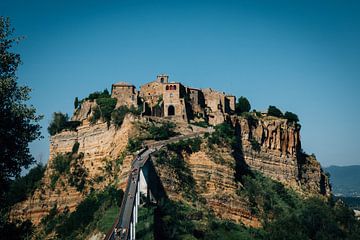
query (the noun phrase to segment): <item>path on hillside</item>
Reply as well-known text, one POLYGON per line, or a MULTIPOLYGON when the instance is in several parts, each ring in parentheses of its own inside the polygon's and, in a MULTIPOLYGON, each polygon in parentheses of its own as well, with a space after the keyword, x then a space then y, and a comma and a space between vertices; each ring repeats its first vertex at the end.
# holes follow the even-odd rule
POLYGON ((150 157, 150 153, 151 154, 159 150, 163 147, 170 143, 176 142, 181 140, 194 138, 202 136, 206 133, 210 133, 214 131, 212 128, 208 128, 204 131, 203 131, 186 135, 182 135, 173 137, 167 140, 158 141, 155 143, 148 144, 145 148, 140 150, 133 160, 131 165, 131 169, 128 177, 126 189, 124 193, 119 215, 114 224, 112 228, 108 233, 104 239, 107 240, 128 239, 129 235, 135 235, 135 233, 129 233, 130 226, 132 221, 133 213, 134 209, 136 211, 138 210, 133 206, 140 203, 140 197, 136 194, 137 188, 138 190, 140 171, 141 169, 150 157), (138 203, 134 202, 138 200, 138 203))

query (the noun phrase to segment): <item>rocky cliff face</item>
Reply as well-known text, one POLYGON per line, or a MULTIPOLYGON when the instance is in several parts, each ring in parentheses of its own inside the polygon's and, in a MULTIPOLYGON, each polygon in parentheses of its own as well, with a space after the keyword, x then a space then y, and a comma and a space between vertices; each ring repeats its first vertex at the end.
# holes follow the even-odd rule
MULTIPOLYGON (((101 189, 112 182, 124 189, 131 163, 132 157, 123 154, 128 142, 128 139, 139 135, 137 123, 145 120, 131 115, 126 116, 120 129, 102 122, 90 126, 87 119, 91 114, 92 103, 85 102, 72 119, 82 121, 82 125, 75 131, 64 131, 52 137, 50 144, 50 157, 41 188, 35 191, 34 195, 27 200, 16 205, 11 212, 13 218, 31 219, 37 225, 55 204, 60 212, 67 207, 72 212, 91 189, 101 189), (78 152, 84 154, 79 163, 86 172, 86 184, 83 191, 78 191, 76 187, 70 186, 68 176, 61 176, 55 185, 51 188, 54 171, 52 166, 54 158, 57 154, 71 152, 75 142, 80 143, 78 152), (122 164, 118 165, 116 160, 121 158, 122 164)), ((328 180, 315 158, 301 153, 300 127, 285 120, 266 117, 258 119, 234 117, 230 119, 235 127, 237 135, 241 141, 241 156, 245 164, 271 178, 277 180, 299 192, 306 193, 329 195, 330 191, 328 180)), ((201 204, 206 204, 218 217, 244 223, 249 226, 257 227, 261 226, 260 220, 252 214, 248 200, 236 193, 241 184, 235 180, 237 159, 234 158, 233 151, 230 146, 209 148, 205 140, 201 146, 200 150, 191 154, 183 152, 181 157, 189 171, 181 179, 177 170, 165 165, 157 164, 155 159, 154 164, 167 194, 171 199, 187 201, 192 204, 197 204, 192 200, 187 198, 185 192, 194 191, 199 196, 201 204), (185 191, 183 180, 193 179, 193 185, 185 191)), ((195 130, 187 125, 176 130, 184 134, 195 130)))
MULTIPOLYGON (((51 208, 56 205, 59 212, 68 207, 70 211, 74 210, 91 188, 96 189, 102 189, 111 182, 117 181, 120 187, 124 188, 130 166, 131 156, 123 156, 123 163, 120 167, 116 165, 116 161, 125 149, 129 138, 136 134, 133 124, 135 120, 133 116, 128 115, 119 129, 112 125, 108 128, 107 123, 98 123, 94 125, 85 124, 77 128, 77 131, 64 131, 51 137, 50 144, 50 156, 42 183, 41 188, 36 190, 34 194, 29 199, 14 206, 11 213, 14 218, 30 219, 36 224, 40 222, 41 218, 48 214, 51 208), (76 187, 69 186, 69 176, 61 175, 52 188, 52 176, 54 175, 53 160, 56 155, 71 152, 75 142, 79 142, 79 148, 78 152, 83 154, 83 157, 79 163, 86 172, 86 183, 83 191, 78 191, 76 187)), ((74 174, 72 169, 70 174, 74 174)))
POLYGON ((237 222, 241 222, 248 226, 257 227, 261 226, 260 220, 252 214, 247 200, 235 194, 240 185, 235 180, 235 160, 231 154, 230 148, 221 148, 209 149, 205 143, 203 143, 200 151, 190 154, 183 152, 182 157, 189 171, 188 175, 182 176, 173 168, 167 164, 163 165, 158 163, 156 157, 154 160, 156 170, 159 176, 169 198, 173 200, 181 200, 187 202, 191 205, 205 206, 214 212, 216 216, 222 219, 228 219, 237 222), (186 183, 183 179, 187 179, 186 183), (190 197, 194 195, 198 197, 190 197), (188 179, 193 179, 193 182, 188 179))
POLYGON ((232 121, 237 130, 237 133, 241 140, 243 156, 245 163, 252 168, 261 172, 272 179, 280 181, 285 185, 301 192, 317 194, 329 195, 331 190, 328 179, 323 172, 319 163, 314 156, 309 156, 303 153, 301 149, 300 132, 300 127, 298 124, 290 123, 285 119, 281 119, 269 117, 261 118, 240 118, 234 117, 232 121))

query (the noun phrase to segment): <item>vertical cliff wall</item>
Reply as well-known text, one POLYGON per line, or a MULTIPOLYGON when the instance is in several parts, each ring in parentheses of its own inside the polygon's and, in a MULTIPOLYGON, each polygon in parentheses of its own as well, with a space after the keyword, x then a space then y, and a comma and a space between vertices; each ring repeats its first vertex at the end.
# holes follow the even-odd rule
POLYGON ((232 121, 237 130, 237 133, 241 140, 242 146, 242 152, 245 163, 250 167, 261 172, 272 179, 280 181, 285 185, 299 191, 303 191, 308 193, 330 195, 330 187, 329 182, 319 163, 314 156, 309 156, 302 152, 300 137, 300 125, 290 122, 284 119, 269 117, 258 118, 252 117, 234 117, 232 121))

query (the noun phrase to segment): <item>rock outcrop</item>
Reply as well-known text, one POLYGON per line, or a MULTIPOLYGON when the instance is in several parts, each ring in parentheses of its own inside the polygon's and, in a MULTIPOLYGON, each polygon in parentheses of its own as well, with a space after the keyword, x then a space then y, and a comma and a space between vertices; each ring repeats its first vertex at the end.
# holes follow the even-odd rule
POLYGON ((285 119, 267 117, 258 119, 254 117, 242 118, 235 117, 231 120, 236 127, 238 136, 240 137, 242 144, 242 152, 244 162, 253 169, 260 171, 265 175, 273 179, 281 182, 285 185, 299 191, 303 191, 307 193, 329 195, 331 191, 328 179, 323 172, 319 163, 314 156, 309 156, 303 153, 301 149, 300 132, 300 125, 290 122, 285 119))

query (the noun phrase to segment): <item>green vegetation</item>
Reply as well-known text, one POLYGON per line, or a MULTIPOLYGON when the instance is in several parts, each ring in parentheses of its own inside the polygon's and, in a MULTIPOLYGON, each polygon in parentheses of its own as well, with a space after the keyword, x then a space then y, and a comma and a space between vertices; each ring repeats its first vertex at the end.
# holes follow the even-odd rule
MULTIPOLYGON (((181 183, 181 187, 184 194, 183 193, 184 198, 194 201, 198 200, 195 191, 195 181, 192 175, 192 173, 187 164, 184 160, 182 154, 178 149, 175 151, 170 151, 172 150, 166 151, 162 149, 154 153, 154 157, 156 158, 156 163, 170 168, 172 172, 176 175, 177 180, 181 183)), ((191 149, 190 146, 186 146, 185 149, 191 149)), ((174 147, 176 145, 169 145, 174 147)))
POLYGON ((127 149, 128 152, 132 152, 133 153, 141 149, 142 147, 142 142, 143 144, 142 140, 135 138, 134 139, 130 139, 128 140, 127 149))
POLYGON ((175 124, 171 122, 167 122, 160 125, 158 125, 152 124, 148 129, 149 135, 148 139, 161 140, 165 140, 170 138, 171 137, 176 135, 174 131, 172 130, 175 128, 175 124))
POLYGON ((53 161, 53 165, 52 166, 55 171, 61 175, 61 174, 65 173, 69 173, 70 168, 71 156, 70 154, 58 154, 54 157, 53 161))
POLYGON ((200 138, 198 137, 194 138, 192 138, 178 141, 178 142, 171 143, 167 145, 167 148, 171 151, 177 152, 178 153, 182 153, 180 152, 185 151, 188 153, 198 152, 200 149, 201 144, 202 142, 200 138))
POLYGON ((33 168, 29 171, 27 175, 19 177, 12 181, 10 185, 9 190, 6 195, 6 199, 7 205, 11 206, 26 199, 28 196, 33 194, 36 189, 40 187, 42 177, 44 176, 45 167, 43 165, 39 164, 33 168))
POLYGON ((16 74, 19 66, 22 62, 19 54, 12 52, 14 46, 16 46, 22 38, 13 36, 15 31, 11 26, 9 18, 0 16, 0 164, 0 236, 8 236, 6 233, 8 227, 10 231, 16 230, 16 226, 7 222, 7 216, 3 215, 5 210, 6 202, 5 198, 13 178, 19 176, 23 168, 27 168, 35 162, 33 157, 30 152, 29 147, 29 143, 41 137, 39 121, 43 118, 36 114, 36 110, 32 105, 28 105, 27 102, 30 98, 31 88, 19 85, 17 81, 18 79, 16 74), (11 229, 13 226, 15 229, 11 229))
POLYGON ((102 92, 98 91, 91 93, 84 99, 82 101, 90 100, 91 101, 101 98, 110 98, 111 96, 108 90, 106 89, 102 92))
POLYGON ((204 120, 204 121, 190 123, 196 126, 203 127, 203 128, 207 128, 209 126, 208 122, 204 120))
POLYGON ((69 176, 69 179, 68 179, 70 186, 75 186, 77 190, 77 191, 82 192, 84 189, 86 182, 87 172, 85 168, 84 167, 82 162, 80 163, 77 162, 75 165, 73 170, 69 176))
POLYGON ((268 109, 267 114, 270 116, 281 117, 279 118, 283 117, 283 114, 277 107, 273 106, 270 105, 268 109))
POLYGON ((113 123, 114 123, 116 127, 120 127, 122 124, 125 117, 127 113, 130 113, 134 115, 139 116, 141 113, 142 109, 140 108, 136 109, 136 108, 132 106, 129 108, 126 106, 120 106, 120 107, 114 110, 113 111, 111 114, 111 119, 113 123))
POLYGON ((154 240, 154 214, 155 206, 149 204, 145 204, 139 208, 138 217, 138 223, 136 227, 136 238, 142 240, 154 240))
POLYGON ((251 108, 251 107, 250 103, 246 97, 241 96, 238 100, 238 102, 236 104, 235 108, 235 112, 240 115, 241 114, 245 112, 249 112, 251 108))
POLYGON ((64 114, 60 112, 54 112, 53 115, 53 117, 49 125, 48 130, 49 134, 52 136, 56 134, 61 132, 63 130, 67 130, 74 131, 80 124, 80 122, 78 121, 69 121, 69 118, 67 114, 64 114))
POLYGON ((106 209, 104 213, 101 217, 97 223, 97 226, 100 231, 106 234, 113 225, 118 215, 120 210, 120 206, 116 205, 110 205, 112 206, 107 209, 106 209))
POLYGON ((77 109, 79 106, 79 102, 78 97, 75 97, 74 102, 74 109, 77 109))
POLYGON ((288 120, 290 122, 292 122, 297 123, 299 120, 298 116, 294 113, 286 111, 284 115, 284 118, 288 120))
POLYGON ((225 239, 254 239, 254 237, 259 235, 260 230, 246 228, 242 225, 238 225, 228 221, 223 221, 215 218, 215 216, 209 210, 196 208, 181 202, 176 202, 169 200, 165 200, 158 205, 158 206, 155 210, 155 239, 175 239, 173 240, 182 239, 205 239, 210 240, 225 239))
POLYGON ((77 153, 80 145, 81 144, 77 141, 76 141, 73 146, 72 149, 72 154, 73 154, 77 153))
POLYGON ((77 207, 75 211, 71 213, 66 209, 61 213, 57 212, 56 206, 50 211, 49 215, 43 218, 41 222, 44 227, 46 234, 53 232, 57 233, 55 239, 61 239, 65 240, 69 239, 84 239, 86 235, 96 228, 106 232, 111 227, 110 223, 114 221, 116 217, 116 209, 118 209, 121 203, 123 197, 123 193, 121 190, 117 190, 111 186, 100 192, 93 192, 84 199, 77 207), (107 223, 104 225, 99 223, 107 223))
POLYGON ((107 98, 98 98, 97 97, 96 102, 98 106, 94 110, 93 117, 92 115, 91 123, 96 123, 99 118, 101 118, 108 123, 109 126, 111 119, 111 115, 116 105, 117 101, 115 98, 111 98, 109 97, 107 98))
POLYGON ((214 144, 221 145, 225 145, 233 147, 236 147, 237 143, 237 141, 235 135, 235 131, 231 124, 227 123, 221 123, 223 124, 216 125, 215 128, 215 132, 214 132, 210 135, 208 135, 208 142, 210 145, 210 146, 214 144))

